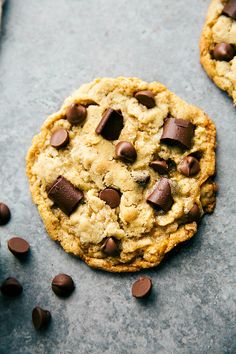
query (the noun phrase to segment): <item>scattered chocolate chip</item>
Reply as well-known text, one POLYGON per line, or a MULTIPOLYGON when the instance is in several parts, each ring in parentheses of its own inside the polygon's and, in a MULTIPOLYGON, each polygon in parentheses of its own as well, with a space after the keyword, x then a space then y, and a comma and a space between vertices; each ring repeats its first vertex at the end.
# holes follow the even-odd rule
POLYGON ((151 162, 150 165, 151 168, 155 170, 154 171, 159 173, 161 175, 167 174, 168 172, 168 165, 166 161, 164 160, 155 160, 151 162))
POLYGON ((52 289, 55 294, 61 297, 66 297, 70 295, 73 291, 75 287, 73 280, 69 275, 63 274, 59 274, 53 278, 52 283, 52 289))
POLYGON ((59 176, 56 180, 50 187, 47 192, 48 193, 48 197, 53 200, 56 205, 67 215, 69 216, 75 209, 79 203, 83 198, 83 192, 76 188, 72 183, 62 176, 59 176))
POLYGON ((150 176, 148 171, 133 171, 132 170, 131 175, 136 183, 140 184, 141 186, 145 186, 150 180, 150 176))
POLYGON ((125 141, 121 141, 116 145, 115 150, 116 156, 125 162, 133 162, 135 161, 137 157, 137 153, 133 145, 129 142, 125 141))
POLYGON ((143 90, 145 91, 140 91, 135 94, 135 98, 142 104, 148 108, 152 108, 156 105, 155 101, 155 97, 153 93, 152 92, 148 90, 143 90))
POLYGON ((223 9, 223 14, 224 14, 234 19, 235 21, 236 19, 236 0, 229 0, 226 4, 223 9))
POLYGON ((201 216, 201 211, 198 205, 195 203, 191 209, 188 214, 188 221, 191 222, 195 221, 198 222, 200 220, 201 216))
POLYGON ((1 291, 3 295, 10 297, 16 297, 20 295, 22 293, 23 289, 22 285, 21 285, 17 279, 10 277, 9 277, 2 283, 1 287, 1 291))
POLYGON ((161 143, 164 143, 168 145, 175 145, 175 144, 179 145, 183 148, 187 148, 190 149, 194 132, 194 125, 190 122, 186 120, 180 119, 171 118, 167 118, 164 123, 162 136, 161 137, 161 143))
POLYGON ((99 198, 106 202, 111 208, 115 208, 119 206, 120 202, 120 193, 116 190, 112 188, 107 188, 103 190, 99 193, 99 198))
POLYGON ((155 208, 159 210, 161 209, 165 212, 166 212, 171 209, 171 207, 173 203, 173 199, 171 194, 171 190, 169 180, 166 178, 161 178, 159 182, 157 184, 153 192, 148 196, 147 201, 149 203, 155 208))
POLYGON ((102 247, 103 252, 107 255, 110 256, 116 256, 119 252, 118 246, 117 243, 113 237, 111 237, 107 238, 107 239, 102 247))
POLYGON ((10 211, 7 205, 3 203, 0 203, 0 225, 4 225, 7 224, 10 219, 11 215, 10 211))
POLYGON ((8 249, 17 257, 23 257, 27 255, 29 251, 30 245, 29 247, 29 243, 25 240, 19 237, 12 237, 8 242, 8 249))
POLYGON ((69 142, 69 134, 67 130, 63 128, 60 128, 53 132, 53 133, 51 137, 50 142, 51 146, 57 149, 60 149, 66 146, 69 142))
POLYGON ((230 61, 234 58, 235 54, 235 49, 233 45, 226 43, 220 43, 216 45, 213 52, 213 56, 215 60, 222 61, 230 61))
POLYGON ((132 288, 132 295, 137 298, 144 298, 150 295, 152 287, 152 281, 150 277, 144 276, 145 277, 140 277, 138 280, 133 283, 132 288))
POLYGON ((191 156, 187 156, 183 158, 183 160, 179 163, 178 167, 179 171, 185 176, 189 177, 190 176, 196 175, 200 170, 200 166, 199 162, 195 157, 191 156))
POLYGON ((114 110, 110 108, 108 108, 104 113, 101 120, 96 129, 96 133, 102 135, 104 139, 111 140, 117 140, 124 125, 123 121, 123 117, 120 111, 114 110))
POLYGON ((87 111, 86 107, 80 104, 74 103, 72 103, 71 106, 68 107, 66 111, 66 116, 68 121, 73 125, 77 125, 83 123, 85 120, 87 115, 87 111))
POLYGON ((36 329, 38 330, 46 327, 50 321, 51 319, 51 315, 49 311, 47 310, 42 309, 42 308, 37 306, 37 307, 34 308, 32 312, 32 321, 35 328, 36 329))

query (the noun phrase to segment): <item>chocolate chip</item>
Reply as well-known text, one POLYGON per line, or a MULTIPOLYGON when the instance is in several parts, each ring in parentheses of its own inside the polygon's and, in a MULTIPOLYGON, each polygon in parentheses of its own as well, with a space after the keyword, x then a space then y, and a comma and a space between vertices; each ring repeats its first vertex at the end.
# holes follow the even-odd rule
POLYGON ((161 143, 164 143, 168 145, 175 145, 175 144, 179 145, 183 148, 187 148, 190 149, 194 132, 194 125, 190 122, 186 120, 180 119, 171 118, 167 118, 164 123, 163 132, 161 138, 161 143))
POLYGON ((73 280, 69 275, 63 274, 59 274, 53 278, 52 283, 52 289, 55 294, 61 297, 66 297, 70 295, 73 291, 75 287, 73 280))
POLYGON ((23 257, 27 255, 29 251, 30 245, 29 247, 29 243, 25 240, 19 237, 12 237, 8 242, 8 249, 17 257, 23 257))
POLYGON ((213 52, 214 59, 221 61, 230 61, 234 58, 235 54, 235 49, 233 45, 226 43, 220 43, 216 45, 213 52))
POLYGON ((150 163, 150 167, 160 174, 161 175, 167 174, 168 172, 168 165, 166 161, 164 160, 155 160, 150 163))
POLYGON ((60 149, 66 146, 69 142, 69 134, 67 130, 63 128, 60 128, 53 132, 53 133, 51 137, 50 142, 51 146, 57 149, 60 149))
POLYGON ((66 116, 68 121, 73 125, 77 125, 82 123, 85 121, 87 114, 87 108, 82 105, 76 103, 72 103, 71 106, 68 107, 66 111, 66 116))
POLYGON ((226 4, 223 9, 223 14, 224 14, 234 19, 235 21, 236 19, 236 0, 229 0, 226 4))
POLYGON ((51 315, 49 311, 47 310, 42 309, 42 308, 37 306, 37 307, 34 308, 32 312, 32 321, 35 328, 35 329, 39 330, 46 327, 49 323, 51 319, 51 315))
POLYGON ((110 256, 114 256, 118 255, 119 252, 117 243, 116 242, 114 238, 113 237, 109 237, 105 242, 103 246, 102 247, 103 252, 107 255, 110 256))
POLYGON ((104 139, 111 140, 117 140, 124 125, 123 121, 123 117, 120 111, 114 110, 110 108, 108 108, 104 113, 101 120, 96 129, 96 133, 102 135, 104 139))
POLYGON ((125 141, 121 141, 116 145, 115 150, 116 156, 125 162, 133 162, 135 161, 137 157, 137 153, 133 145, 129 142, 125 141))
POLYGON ((188 214, 188 221, 191 222, 195 221, 198 222, 200 220, 201 216, 201 211, 198 205, 195 203, 191 209, 188 214))
POLYGON ((10 277, 9 277, 2 283, 1 287, 1 291, 3 295, 10 297, 16 297, 20 295, 22 293, 23 289, 22 285, 19 283, 17 279, 10 277))
POLYGON ((112 188, 107 188, 105 189, 99 193, 99 198, 106 202, 111 208, 115 208, 119 206, 120 202, 120 193, 116 190, 112 188))
POLYGON ((11 215, 10 211, 7 205, 3 203, 0 203, 0 225, 4 225, 7 224, 10 219, 11 215))
POLYGON ((150 295, 152 287, 152 281, 150 277, 144 276, 145 277, 140 277, 137 281, 136 280, 132 286, 132 295, 137 298, 144 298, 150 295))
POLYGON ((191 176, 196 175, 200 170, 200 166, 199 162, 195 157, 191 156, 187 156, 183 158, 178 167, 179 171, 184 175, 188 177, 191 176))
POLYGON ((50 187, 48 190, 48 197, 53 200, 56 205, 67 215, 69 216, 75 209, 79 203, 83 198, 83 192, 76 188, 72 183, 62 176, 59 176, 56 180, 50 187))
POLYGON ((162 178, 157 184, 153 192, 148 196, 147 201, 149 203, 155 208, 158 210, 162 210, 166 212, 171 209, 171 207, 173 203, 173 199, 171 194, 171 190, 169 182, 170 181, 166 178, 162 178))
POLYGON ((150 180, 150 176, 148 171, 133 171, 132 170, 131 175, 136 183, 140 184, 141 186, 145 186, 150 180))
POLYGON ((147 90, 143 90, 145 91, 140 91, 135 94, 135 98, 142 104, 148 108, 152 108, 156 105, 154 95, 151 91, 147 90))

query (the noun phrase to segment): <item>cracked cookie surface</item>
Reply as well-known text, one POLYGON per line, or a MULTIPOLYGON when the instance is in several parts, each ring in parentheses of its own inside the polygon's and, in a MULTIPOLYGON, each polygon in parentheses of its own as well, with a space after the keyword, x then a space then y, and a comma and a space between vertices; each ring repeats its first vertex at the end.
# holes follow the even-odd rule
POLYGON ((220 88, 225 91, 233 98, 234 104, 236 104, 236 0, 212 0, 209 7, 200 42, 200 57, 201 63, 209 76, 215 83, 220 88))
POLYGON ((27 171, 32 195, 51 238, 59 242, 65 251, 80 256, 89 266, 115 272, 134 271, 158 265, 166 253, 178 244, 191 238, 197 231, 197 222, 204 213, 212 212, 214 208, 216 187, 211 178, 215 173, 215 146, 216 134, 214 124, 202 110, 186 103, 157 82, 147 83, 136 78, 108 78, 96 79, 92 83, 84 85, 65 101, 60 111, 50 116, 43 125, 40 134, 36 135, 27 156, 27 171), (163 138, 163 125, 166 137, 170 133, 166 127, 167 121, 173 124, 177 122, 178 126, 174 126, 177 141, 163 138), (192 137, 185 137, 179 133, 191 125, 192 137), (79 107, 80 111, 75 120, 74 107, 79 107), (113 117, 112 127, 104 126, 113 117), (181 146, 175 142, 182 139, 181 146))

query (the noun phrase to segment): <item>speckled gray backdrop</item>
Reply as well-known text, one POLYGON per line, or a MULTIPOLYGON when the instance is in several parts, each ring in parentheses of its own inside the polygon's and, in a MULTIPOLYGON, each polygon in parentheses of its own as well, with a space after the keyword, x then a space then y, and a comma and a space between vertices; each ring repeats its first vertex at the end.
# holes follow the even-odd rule
POLYGON ((212 353, 217 354, 236 353, 236 298, 235 283, 236 261, 235 233, 236 191, 236 165, 235 161, 236 145, 236 113, 231 100, 210 82, 201 68, 198 59, 198 41, 209 0, 145 0, 9 0, 4 9, 0 53, 0 199, 11 207, 13 217, 10 223, 0 229, 0 281, 9 276, 17 276, 24 286, 24 293, 20 298, 10 301, 0 296, 0 354, 54 353, 59 354, 107 354, 212 353), (63 252, 61 248, 50 240, 45 231, 36 209, 32 204, 25 173, 25 156, 33 135, 37 132, 48 114, 57 110, 66 96, 80 85, 98 76, 115 76, 119 75, 138 76, 148 81, 159 80, 184 99, 201 107, 215 120, 218 130, 218 181, 220 185, 217 208, 213 215, 205 218, 197 236, 156 269, 144 272, 153 277, 154 293, 148 302, 139 302, 130 296, 130 286, 138 274, 115 275, 92 270, 79 260, 63 252), (76 292, 67 300, 59 300, 50 290, 51 277, 60 272, 71 274, 76 284, 76 292), (20 263, 7 249, 6 242, 13 235, 20 235, 31 243, 31 255, 27 263, 20 263), (37 304, 51 310, 53 321, 47 331, 38 334, 33 328, 31 322, 31 310, 37 304))

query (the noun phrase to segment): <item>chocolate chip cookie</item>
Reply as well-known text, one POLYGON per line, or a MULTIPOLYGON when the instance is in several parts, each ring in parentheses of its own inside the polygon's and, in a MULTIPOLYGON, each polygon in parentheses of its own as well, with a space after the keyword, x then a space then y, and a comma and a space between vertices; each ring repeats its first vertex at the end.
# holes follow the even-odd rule
POLYGON ((236 0, 212 0, 208 12, 205 25, 204 26, 200 42, 200 51, 201 63, 209 76, 215 83, 218 86, 223 90, 227 91, 230 96, 231 96, 236 104, 236 0))
POLYGON ((196 233, 199 220, 206 213, 212 212, 214 208, 216 187, 211 177, 215 174, 215 152, 216 134, 214 124, 203 111, 186 103, 157 82, 147 83, 136 78, 103 78, 84 85, 66 100, 59 112, 50 116, 42 126, 41 133, 35 136, 27 157, 27 172, 34 201, 37 205, 47 230, 53 240, 60 242, 65 251, 80 256, 89 266, 115 272, 134 271, 159 265, 165 254, 179 243, 189 239, 196 233))

